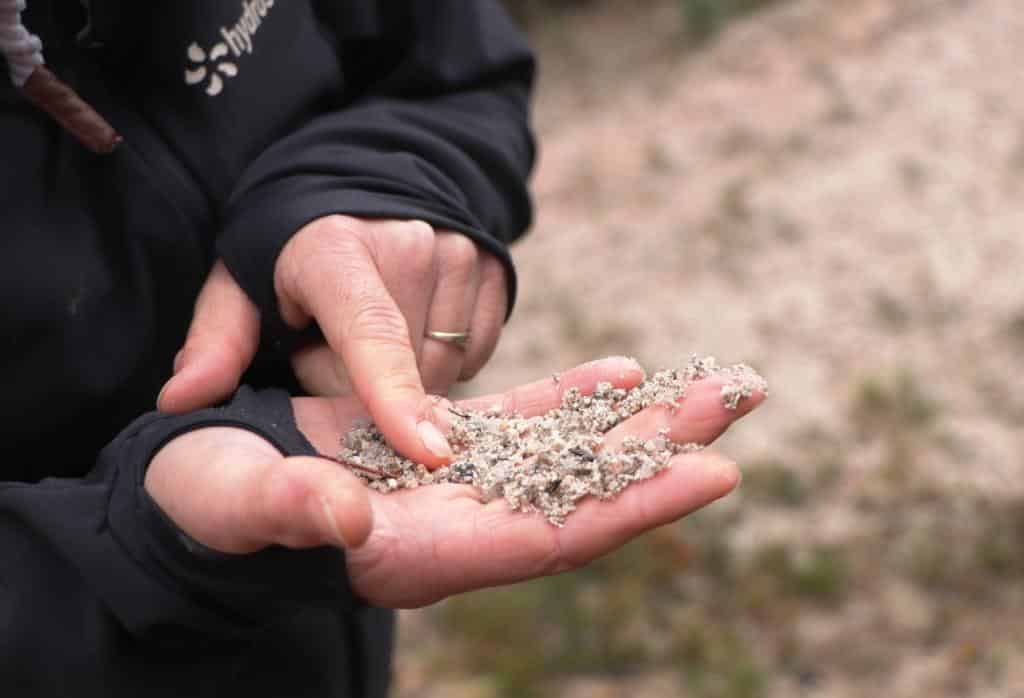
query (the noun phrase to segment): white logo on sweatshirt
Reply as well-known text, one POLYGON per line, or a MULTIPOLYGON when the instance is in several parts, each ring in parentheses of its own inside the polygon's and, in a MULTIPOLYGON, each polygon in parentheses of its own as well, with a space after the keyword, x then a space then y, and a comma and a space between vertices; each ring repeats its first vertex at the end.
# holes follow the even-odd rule
POLYGON ((254 50, 254 38, 276 0, 242 0, 242 13, 236 23, 230 27, 221 27, 219 31, 222 41, 216 43, 207 51, 194 41, 186 48, 186 54, 190 64, 184 71, 185 84, 192 86, 206 82, 205 92, 213 98, 224 90, 224 78, 233 78, 239 74, 239 65, 236 61, 245 55, 251 55, 254 50), (235 61, 225 60, 230 54, 235 61))

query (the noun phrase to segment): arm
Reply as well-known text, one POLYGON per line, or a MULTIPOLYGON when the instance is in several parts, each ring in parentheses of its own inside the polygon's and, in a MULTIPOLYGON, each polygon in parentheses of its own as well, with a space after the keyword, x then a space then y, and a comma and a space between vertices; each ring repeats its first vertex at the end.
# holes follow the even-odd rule
MULTIPOLYGON (((430 485, 387 494, 370 491, 344 468, 328 461, 305 458, 281 458, 269 469, 249 458, 211 469, 204 461, 186 461, 165 450, 150 468, 146 487, 189 536, 217 549, 245 552, 265 544, 268 532, 278 542, 296 548, 327 541, 344 546, 348 581, 356 595, 387 608, 424 605, 457 593, 570 570, 583 565, 653 527, 672 521, 729 492, 739 481, 735 465, 710 451, 680 454, 671 459, 675 466, 609 500, 589 498, 560 529, 537 515, 517 513, 503 499, 487 502, 475 488, 464 485, 430 485), (195 497, 197 492, 210 493, 206 502, 195 497)), ((730 410, 722 399, 723 378, 712 376, 690 386, 675 408, 656 403, 625 420, 603 435, 603 448, 614 452, 626 439, 662 436, 680 444, 713 442, 734 421, 758 406, 764 395, 758 391, 730 410)), ((602 380, 622 389, 636 386, 644 377, 635 360, 612 358, 589 363, 501 394, 438 405, 437 424, 450 420, 449 408, 488 409, 497 405, 510 412, 533 417, 559 407, 566 391, 573 387, 590 394, 602 380)), ((298 398, 291 401, 298 427, 321 454, 338 453, 343 434, 366 415, 355 399, 298 398)), ((190 452, 221 448, 222 439, 206 429, 188 434, 190 452)))
POLYGON ((533 57, 497 1, 472 2, 419 0, 382 13, 393 15, 349 29, 343 10, 327 11, 324 20, 338 36, 346 81, 346 102, 271 146, 253 163, 238 184, 229 204, 218 247, 230 271, 277 329, 282 330, 274 286, 274 269, 280 252, 290 237, 310 222, 334 213, 367 218, 418 219, 468 236, 507 265, 509 299, 515 296, 514 276, 505 245, 523 232, 532 218, 526 182, 535 151, 528 123, 528 99, 534 72, 533 57))
MULTIPOLYGON (((340 614, 353 608, 341 551, 324 547, 300 552, 273 546, 249 555, 224 555, 197 543, 180 531, 143 488, 146 467, 155 453, 164 459, 178 434, 201 425, 237 426, 231 430, 265 448, 264 458, 280 460, 281 453, 314 453, 294 428, 287 396, 282 393, 255 394, 246 390, 229 406, 181 418, 153 413, 137 420, 100 453, 95 469, 84 479, 49 479, 36 484, 2 483, 0 489, 0 673, 18 695, 196 695, 197 686, 218 683, 226 669, 212 667, 203 658, 227 666, 287 631, 291 619, 314 607, 322 615, 340 614), (254 408, 264 416, 252 419, 254 408)), ((306 649, 325 639, 307 626, 306 649)))
MULTIPOLYGON (((361 23, 329 14, 324 20, 336 31, 348 85, 339 104, 269 147, 244 173, 228 205, 218 248, 233 277, 260 309, 262 346, 287 350, 297 330, 315 320, 329 345, 299 363, 299 376, 337 374, 327 389, 311 388, 325 394, 356 394, 392 444, 407 456, 436 467, 450 458, 450 448, 424 417, 431 407, 423 386, 442 393, 456 380, 470 378, 490 357, 515 293, 515 278, 506 245, 528 225, 532 213, 525 183, 535 153, 526 111, 534 67, 532 56, 496 0, 466 3, 449 0, 377 6, 377 22, 360 8, 361 23), (423 337, 426 329, 472 332, 473 339, 465 350, 423 337)), ((220 366, 245 366, 253 350, 250 343, 241 351, 201 339, 197 330, 206 324, 198 313, 161 406, 180 411, 223 395, 203 387, 237 382, 239 371, 222 371, 220 366), (223 363, 214 357, 231 354, 223 363)), ((324 5, 344 15, 342 5, 324 5)))
MULTIPOLYGON (((364 695, 359 681, 371 681, 365 667, 387 661, 374 639, 356 630, 371 609, 354 602, 355 596, 386 607, 425 605, 457 593, 576 569, 652 528, 676 519, 726 494, 739 481, 735 464, 708 451, 676 455, 672 468, 611 500, 586 500, 563 528, 554 528, 538 516, 513 512, 504 501, 483 502, 478 491, 464 485, 433 485, 385 495, 371 492, 343 467, 309 453, 337 451, 341 433, 363 414, 356 401, 306 398, 289 401, 281 392, 243 392, 229 407, 177 418, 155 413, 138 420, 105 450, 96 471, 87 479, 0 488, 0 621, 0 674, 23 695, 199 695, 222 695, 245 687, 257 694, 306 695, 304 687, 337 685, 339 694, 364 695), (56 656, 63 671, 51 671, 56 656)), ((661 434, 680 443, 709 443, 764 398, 756 393, 733 412, 722 405, 720 380, 693 385, 677 409, 654 404, 604 434, 604 447, 661 434)), ((643 371, 629 359, 605 359, 496 395, 460 404, 479 410, 496 404, 531 417, 557 407, 569 387, 591 393, 602 380, 624 389, 640 383, 643 371)))

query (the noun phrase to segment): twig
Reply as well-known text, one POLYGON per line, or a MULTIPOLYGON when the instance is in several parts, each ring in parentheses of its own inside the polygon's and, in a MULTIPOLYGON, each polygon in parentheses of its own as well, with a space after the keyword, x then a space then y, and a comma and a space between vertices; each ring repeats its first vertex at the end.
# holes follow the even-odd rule
POLYGON ((352 470, 355 470, 365 474, 370 477, 377 479, 383 479, 386 475, 381 471, 365 466, 355 464, 337 457, 333 457, 327 456, 332 460, 352 470))

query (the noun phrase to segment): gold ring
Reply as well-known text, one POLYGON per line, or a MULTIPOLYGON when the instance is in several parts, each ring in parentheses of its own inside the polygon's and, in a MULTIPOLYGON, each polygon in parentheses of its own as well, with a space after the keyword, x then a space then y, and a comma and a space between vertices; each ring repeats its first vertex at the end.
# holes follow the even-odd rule
POLYGON ((466 331, 460 332, 432 331, 427 331, 426 336, 436 340, 462 346, 468 343, 470 338, 470 332, 466 331))

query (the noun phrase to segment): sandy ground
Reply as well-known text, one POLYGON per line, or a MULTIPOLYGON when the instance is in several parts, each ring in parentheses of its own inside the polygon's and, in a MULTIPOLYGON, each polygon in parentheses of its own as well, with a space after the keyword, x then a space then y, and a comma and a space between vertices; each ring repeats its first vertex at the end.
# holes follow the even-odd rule
MULTIPOLYGON (((756 510, 730 533, 740 549, 772 538, 846 543, 877 529, 877 511, 854 503, 898 453, 915 466, 901 485, 908 493, 926 485, 954 502, 964 498, 1012 507, 1024 505, 1024 380, 1020 375, 1024 350, 1024 59, 1024 4, 1008 0, 794 0, 730 26, 713 44, 698 51, 683 50, 675 2, 593 3, 535 30, 544 70, 535 114, 543 152, 533 184, 539 213, 533 232, 515 250, 522 282, 519 303, 493 362, 466 392, 493 391, 607 353, 634 355, 652 369, 681 364, 690 351, 750 363, 771 381, 769 402, 720 441, 720 448, 744 464, 777 460, 798 471, 816 467, 815 450, 825 441, 841 463, 837 487, 796 511, 756 510), (909 407, 889 409, 900 396, 909 396, 909 407), (928 415, 914 418, 918 402, 928 415)), ((891 696, 1024 696, 1024 601, 1018 595, 975 610, 946 641, 925 645, 891 628, 934 612, 937 602, 894 578, 878 579, 836 613, 802 615, 798 632, 836 653, 848 642, 888 641, 902 659, 882 676, 843 672, 812 691, 775 676, 764 695, 891 696), (997 643, 1003 659, 997 680, 963 679, 954 654, 980 636, 997 643)), ((435 679, 416 660, 414 645, 441 640, 431 631, 428 613, 404 616, 397 696, 492 695, 484 682, 462 678, 435 679)), ((678 685, 655 672, 625 683, 589 677, 563 682, 554 696, 682 695, 678 685)), ((911 506, 889 492, 885 504, 905 511, 911 506)), ((744 507, 742 489, 728 506, 744 507)))

